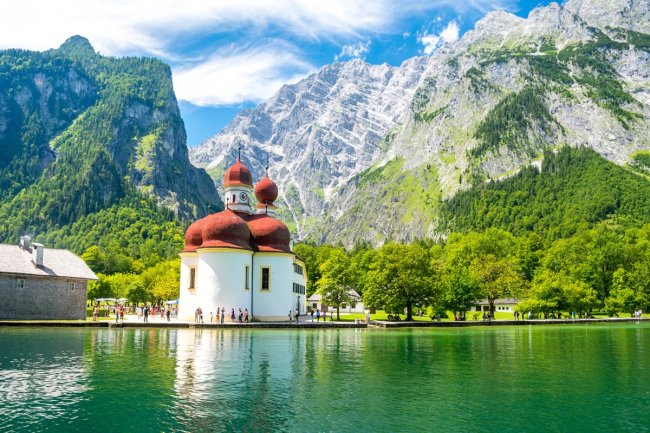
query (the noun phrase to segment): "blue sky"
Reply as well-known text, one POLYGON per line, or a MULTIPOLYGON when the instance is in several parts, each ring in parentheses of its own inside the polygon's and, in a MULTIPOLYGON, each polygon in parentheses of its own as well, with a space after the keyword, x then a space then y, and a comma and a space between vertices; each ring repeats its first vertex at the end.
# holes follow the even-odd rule
POLYGON ((172 66, 176 93, 188 134, 188 145, 195 145, 219 131, 242 109, 252 107, 273 95, 283 84, 296 82, 326 64, 358 57, 372 64, 386 63, 397 65, 409 57, 426 54, 433 55, 439 45, 458 39, 489 11, 501 9, 526 17, 533 7, 549 4, 547 0, 363 0, 110 0, 63 0, 59 2, 44 0, 22 0, 4 6, 0 19, 0 48, 19 48, 42 50, 58 46, 71 35, 79 34, 88 38, 97 51, 108 56, 141 55, 158 57, 172 66))

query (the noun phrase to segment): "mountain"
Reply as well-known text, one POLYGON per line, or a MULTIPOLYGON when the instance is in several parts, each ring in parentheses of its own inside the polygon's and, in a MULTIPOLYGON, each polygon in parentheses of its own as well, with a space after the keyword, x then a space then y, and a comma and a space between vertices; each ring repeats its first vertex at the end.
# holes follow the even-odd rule
POLYGON ((161 239, 173 232, 178 235, 180 224, 221 206, 214 184, 205 172, 189 163, 184 126, 173 91, 170 68, 162 62, 147 58, 112 58, 99 55, 85 38, 75 36, 66 41, 60 48, 43 52, 16 50, 0 51, 0 242, 16 242, 20 234, 31 233, 39 240, 80 250, 109 236, 119 240, 118 231, 142 224, 141 230, 121 242, 125 244, 142 244, 149 239, 161 239), (92 235, 81 236, 70 228, 93 219, 97 221, 92 235))
MULTIPOLYGON (((350 245, 358 241, 382 242, 387 239, 404 240, 443 235, 450 225, 444 209, 459 191, 481 190, 495 181, 510 178, 532 164, 539 167, 548 151, 568 147, 593 149, 598 157, 623 166, 647 183, 647 173, 639 173, 637 161, 650 147, 650 0, 569 0, 564 5, 553 4, 533 10, 526 19, 501 11, 488 14, 457 42, 446 44, 429 57, 414 57, 398 67, 368 65, 359 60, 329 65, 295 85, 283 87, 271 100, 239 115, 226 129, 190 152, 191 161, 217 177, 239 142, 245 143, 245 153, 253 159, 270 152, 272 176, 277 178, 285 204, 290 210, 299 236, 321 242, 340 242, 350 245)), ((257 176, 263 168, 251 162, 257 176)), ((576 158, 576 163, 585 163, 586 159, 576 158)))
POLYGON ((279 187, 281 196, 300 232, 307 221, 313 220, 329 207, 329 202, 349 178, 370 166, 386 152, 387 146, 386 136, 405 120, 409 99, 414 93, 427 59, 422 57, 409 60, 399 68, 386 65, 373 66, 357 60, 329 65, 296 84, 283 86, 274 97, 254 109, 245 110, 217 135, 191 150, 190 157, 195 165, 206 168, 218 185, 226 167, 233 162, 239 143, 244 145, 242 159, 258 178, 264 173, 264 164, 268 155, 270 167, 269 172, 279 187))

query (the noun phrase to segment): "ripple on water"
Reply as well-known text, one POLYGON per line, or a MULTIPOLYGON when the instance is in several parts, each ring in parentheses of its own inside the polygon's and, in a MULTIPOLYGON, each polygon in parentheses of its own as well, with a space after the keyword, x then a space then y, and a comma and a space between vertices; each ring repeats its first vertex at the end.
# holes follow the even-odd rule
POLYGON ((650 407, 648 353, 650 325, 625 325, 406 330, 171 330, 130 329, 116 330, 0 330, 0 431, 135 431, 141 432, 184 431, 390 432, 401 431, 601 431, 605 424, 612 431, 648 431, 647 414, 650 407))

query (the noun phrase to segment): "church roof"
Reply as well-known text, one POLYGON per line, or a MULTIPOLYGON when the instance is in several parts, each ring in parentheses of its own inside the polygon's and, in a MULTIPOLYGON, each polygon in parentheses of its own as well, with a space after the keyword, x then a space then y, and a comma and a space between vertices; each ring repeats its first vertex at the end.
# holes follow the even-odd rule
MULTIPOLYGON (((268 207, 274 208, 273 202, 278 196, 278 186, 266 175, 255 187, 256 198, 268 208, 266 213, 262 207, 257 214, 251 214, 245 211, 247 203, 243 208, 233 200, 226 210, 211 214, 189 226, 186 232, 184 253, 194 252, 201 248, 217 247, 241 249, 266 252, 283 252, 292 253, 290 245, 291 241, 290 232, 285 224, 270 213, 268 207)), ((239 159, 227 169, 223 183, 224 187, 244 185, 252 185, 252 176, 249 170, 239 159)))
POLYGON ((247 167, 238 159, 235 164, 228 168, 225 173, 223 182, 223 186, 236 185, 247 185, 252 187, 252 177, 251 173, 247 167))
POLYGON ((97 277, 81 258, 77 256, 69 250, 61 249, 44 248, 43 255, 43 266, 36 266, 33 261, 31 253, 22 249, 16 245, 0 244, 0 274, 34 275, 35 276, 73 278, 89 280, 97 280, 97 277))

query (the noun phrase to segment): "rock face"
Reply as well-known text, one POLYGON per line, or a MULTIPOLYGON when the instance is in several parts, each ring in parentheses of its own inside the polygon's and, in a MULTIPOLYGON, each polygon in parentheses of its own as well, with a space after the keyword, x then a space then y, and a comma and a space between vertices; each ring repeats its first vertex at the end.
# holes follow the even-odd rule
POLYGON ((74 36, 59 48, 43 52, 16 50, 0 51, 0 221, 0 238, 9 240, 26 231, 42 233, 73 223, 82 217, 110 207, 123 199, 152 198, 178 220, 190 220, 222 207, 213 183, 204 170, 198 169, 189 163, 184 126, 172 87, 171 72, 168 66, 158 60, 142 58, 111 58, 99 56, 85 38, 74 36))
POLYGON ((191 160, 195 165, 206 168, 218 183, 227 166, 233 161, 240 143, 245 147, 241 159, 253 170, 256 178, 260 178, 264 168, 262 162, 269 158, 270 174, 280 188, 281 196, 301 231, 309 219, 324 212, 340 187, 356 174, 369 167, 385 153, 387 148, 386 136, 406 118, 407 109, 427 60, 422 57, 408 60, 399 68, 386 65, 373 66, 357 60, 329 65, 294 85, 286 85, 270 100, 254 109, 242 112, 222 132, 191 151, 191 160))
MULTIPOLYGON (((218 175, 239 141, 244 143, 248 156, 259 157, 265 152, 271 153, 271 172, 279 181, 281 196, 291 211, 300 237, 349 245, 360 239, 379 244, 387 239, 405 240, 441 235, 437 218, 440 201, 476 184, 513 175, 524 166, 539 163, 544 150, 565 146, 587 146, 617 164, 627 164, 634 152, 649 149, 650 123, 650 0, 570 0, 563 6, 555 4, 533 10, 526 19, 503 12, 490 13, 457 42, 443 46, 430 57, 412 58, 397 68, 367 65, 358 60, 328 66, 294 86, 285 86, 274 98, 252 110, 241 113, 224 131, 191 151, 192 162, 218 175)), ((263 167, 251 165, 258 173, 263 167)))

